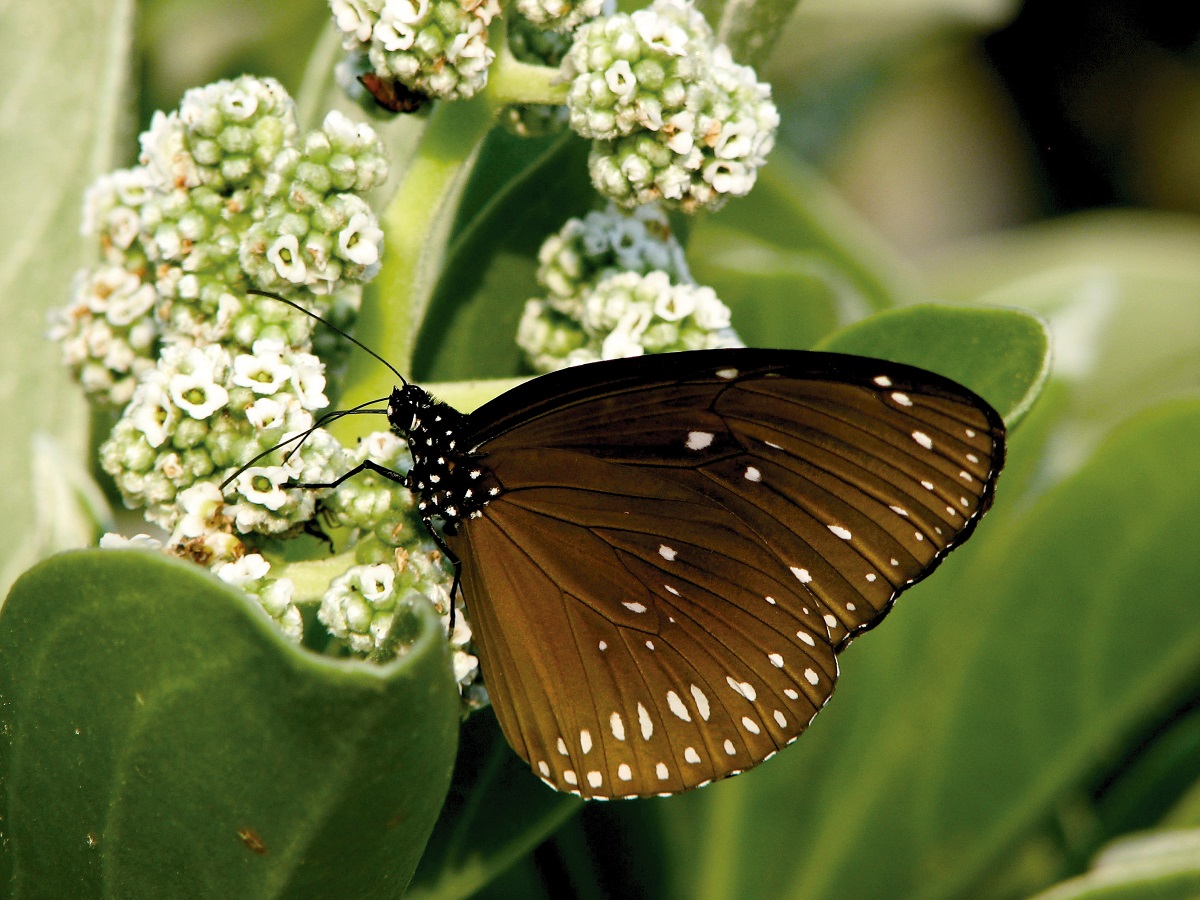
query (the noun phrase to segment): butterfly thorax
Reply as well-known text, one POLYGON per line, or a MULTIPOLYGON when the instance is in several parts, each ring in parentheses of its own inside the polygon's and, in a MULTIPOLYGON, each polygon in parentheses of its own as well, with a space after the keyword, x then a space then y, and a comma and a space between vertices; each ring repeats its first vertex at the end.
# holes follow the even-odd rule
POLYGON ((413 462, 408 478, 408 487, 418 495, 418 509, 425 519, 441 518, 450 532, 457 521, 476 516, 499 491, 495 477, 475 460, 461 443, 467 417, 447 404, 438 401, 419 387, 409 384, 393 390, 388 402, 387 417, 392 430, 407 441, 413 462))

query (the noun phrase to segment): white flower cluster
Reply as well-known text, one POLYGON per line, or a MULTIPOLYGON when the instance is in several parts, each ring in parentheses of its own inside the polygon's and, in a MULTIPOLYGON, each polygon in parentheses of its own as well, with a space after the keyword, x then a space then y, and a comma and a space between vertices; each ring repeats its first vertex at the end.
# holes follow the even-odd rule
POLYGON ((343 37, 343 46, 349 53, 367 55, 376 76, 396 80, 412 90, 435 98, 451 100, 471 97, 487 84, 487 69, 496 55, 488 46, 488 26, 501 9, 498 0, 329 0, 334 20, 343 37))
POLYGON ((271 564, 258 553, 249 553, 234 561, 219 564, 214 569, 215 574, 226 583, 239 587, 257 599, 264 610, 279 626, 285 636, 298 643, 303 635, 302 615, 295 601, 295 586, 290 578, 267 578, 271 564))
POLYGON ((552 299, 570 301, 606 275, 624 271, 631 271, 644 274, 657 269, 667 272, 674 281, 683 282, 691 280, 683 250, 672 233, 669 220, 657 205, 645 205, 626 213, 610 203, 606 210, 590 212, 582 218, 570 218, 559 231, 547 238, 539 249, 537 279, 549 292, 552 299))
POLYGON ((581 26, 563 65, 564 76, 572 82, 568 100, 571 129, 595 141, 588 164, 594 185, 602 194, 627 207, 664 199, 688 213, 701 208, 716 209, 730 197, 748 193, 773 144, 779 118, 767 84, 758 82, 753 69, 735 64, 726 45, 717 43, 707 22, 686 0, 657 0, 645 9, 600 19, 581 26))
MULTIPOLYGON (((290 348, 278 339, 260 338, 248 352, 232 352, 221 344, 198 346, 171 344, 164 348, 156 364, 142 376, 130 402, 101 451, 101 465, 112 476, 129 506, 144 507, 146 517, 167 530, 174 529, 191 514, 179 497, 198 482, 213 480, 278 442, 313 427, 313 411, 326 407, 324 367, 315 355, 290 348)), ((232 499, 225 511, 238 532, 271 534, 286 531, 313 516, 312 492, 283 490, 288 481, 330 481, 340 470, 344 450, 328 433, 318 429, 290 459, 246 469, 229 488, 232 499)), ((200 535, 184 532, 179 537, 192 539, 200 535)))
POLYGON ((333 580, 320 605, 318 618, 334 636, 343 640, 353 653, 384 661, 395 654, 393 631, 398 616, 404 614, 416 602, 429 601, 439 613, 450 643, 454 675, 467 710, 479 708, 487 703, 487 694, 481 682, 478 660, 471 652, 472 631, 460 605, 456 611, 454 628, 450 629, 450 598, 445 586, 447 571, 440 553, 426 537, 426 547, 419 550, 397 549, 390 561, 354 566, 333 580))
POLYGON ((98 241, 104 260, 75 279, 71 303, 52 317, 50 336, 62 342, 64 358, 94 400, 119 409, 132 399, 138 379, 150 369, 161 343, 235 344, 247 350, 259 337, 274 336, 297 348, 308 344, 314 323, 274 301, 245 295, 245 287, 282 291, 323 311, 357 304, 361 284, 376 271, 383 234, 360 195, 387 176, 381 145, 373 132, 336 112, 300 144, 293 102, 274 80, 246 77, 188 91, 176 113, 156 113, 148 131, 141 136, 141 165, 98 178, 84 200, 83 232, 98 241))
POLYGON ((535 372, 545 372, 587 362, 682 350, 707 349, 742 345, 730 325, 730 312, 711 289, 693 284, 681 249, 672 236, 667 218, 654 207, 641 207, 630 216, 610 205, 607 211, 572 220, 543 243, 539 253, 538 281, 549 292, 546 298, 527 301, 516 338, 535 372))
POLYGON ((516 0, 515 6, 518 13, 537 27, 557 32, 568 32, 583 23, 600 15, 605 5, 605 0, 516 0))

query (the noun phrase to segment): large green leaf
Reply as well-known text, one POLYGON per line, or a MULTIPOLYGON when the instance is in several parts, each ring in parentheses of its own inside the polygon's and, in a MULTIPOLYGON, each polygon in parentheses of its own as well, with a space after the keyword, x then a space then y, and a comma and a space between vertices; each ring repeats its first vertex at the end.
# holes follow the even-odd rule
POLYGON ((819 349, 877 357, 930 369, 971 388, 998 409, 1011 428, 1028 412, 1047 378, 1050 368, 1050 338, 1043 323, 1034 316, 1016 309, 946 307, 929 305, 884 312, 831 335, 819 345, 819 349))
POLYGON ((458 700, 441 626, 430 608, 414 609, 405 655, 387 666, 321 657, 289 644, 251 599, 188 564, 140 552, 84 551, 50 559, 21 578, 0 614, 0 823, 0 881, 17 897, 399 897, 412 875, 449 785, 458 723, 458 700))
POLYGON ((1182 831, 1142 835, 1116 843, 1103 853, 1090 872, 1037 896, 1036 900, 1191 900, 1200 895, 1200 831, 1182 831))
POLYGON ((89 493, 85 457, 90 423, 82 396, 59 361, 59 349, 45 338, 48 310, 66 305, 72 275, 91 255, 78 236, 84 188, 101 172, 114 166, 113 148, 121 132, 133 4, 122 0, 100 0, 85 4, 7 3, 0 10, 0 85, 4 85, 4 138, 0 140, 0 201, 7 212, 0 219, 0 311, 0 354, 4 374, 0 381, 0 403, 4 408, 6 437, 0 444, 0 507, 5 511, 0 530, 0 595, 5 592, 19 572, 50 552, 86 543, 93 538, 94 516, 76 500, 78 492, 89 493))

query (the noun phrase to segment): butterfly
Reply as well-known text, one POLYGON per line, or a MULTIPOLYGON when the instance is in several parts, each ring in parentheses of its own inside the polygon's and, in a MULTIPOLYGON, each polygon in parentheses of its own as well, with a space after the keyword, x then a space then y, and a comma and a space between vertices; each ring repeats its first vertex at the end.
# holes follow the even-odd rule
POLYGON ((408 382, 393 389, 385 409, 390 428, 408 441, 414 464, 405 475, 366 460, 334 484, 368 468, 412 489, 427 528, 455 565, 492 706, 509 744, 548 786, 592 799, 670 795, 748 770, 798 738, 834 692, 840 650, 883 619, 902 592, 930 574, 949 552, 968 538, 991 503, 1005 453, 1005 426, 999 414, 971 391, 941 376, 902 364, 841 354, 787 350, 720 349, 587 363, 534 378, 465 415, 408 382))

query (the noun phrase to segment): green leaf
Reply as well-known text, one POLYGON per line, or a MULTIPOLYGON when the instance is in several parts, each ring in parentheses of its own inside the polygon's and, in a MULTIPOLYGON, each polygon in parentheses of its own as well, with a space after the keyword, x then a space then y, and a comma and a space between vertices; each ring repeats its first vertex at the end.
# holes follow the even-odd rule
POLYGON ((549 789, 534 776, 528 765, 511 750, 490 710, 474 714, 463 727, 458 758, 451 790, 407 897, 446 900, 469 897, 493 881, 543 841, 583 805, 576 797, 549 789))
POLYGON ((858 318, 871 311, 924 299, 910 267, 812 170, 778 146, 759 175, 755 188, 747 197, 732 199, 719 213, 698 219, 687 242, 688 257, 698 281, 705 283, 704 273, 709 255, 737 254, 740 243, 763 244, 791 253, 802 253, 806 264, 835 294, 840 314, 858 318), (739 234, 741 239, 730 245, 731 231, 739 234))
POLYGON ((1115 843, 1102 854, 1091 872, 1038 895, 1035 900, 1177 900, 1190 900, 1200 894, 1200 831, 1177 831, 1142 835, 1115 843))
POLYGON ((712 27, 717 39, 729 47, 735 60, 743 65, 760 66, 767 60, 785 24, 797 6, 798 0, 754 0, 750 2, 731 2, 727 0, 699 0, 696 5, 712 27))
POLYGON ((943 307, 928 305, 885 312, 836 333, 821 343, 820 349, 881 358, 929 369, 971 388, 998 410, 1011 428, 1027 413, 1048 377, 1050 361, 1049 335, 1041 320, 1017 309, 943 307))
MULTIPOLYGON (((1096 748, 1132 747, 1162 711, 1200 690, 1200 623, 1194 591, 1200 576, 1200 524, 1194 504, 1200 493, 1200 455, 1178 451, 1200 443, 1200 402, 1191 399, 1158 406, 1117 430, 1082 468, 1030 505, 999 490, 998 506, 1008 507, 996 532, 986 517, 974 539, 951 556, 936 575, 907 593, 887 622, 845 652, 837 695, 798 744, 751 773, 651 807, 667 847, 663 865, 672 878, 672 897, 981 897, 974 888, 1006 865, 1011 849, 1037 830, 1107 764, 1096 748)), ((1022 886, 1026 894, 1069 871, 1060 855, 1022 886)))
POLYGON ((0 880, 17 897, 329 897, 400 897, 416 865, 449 785, 458 721, 458 700, 441 626, 431 608, 419 607, 409 623, 411 642, 399 661, 383 666, 317 656, 288 643, 253 601, 189 564, 145 552, 87 551, 56 557, 23 576, 0 613, 0 823, 0 880))
POLYGON ((521 356, 516 342, 517 328, 526 300, 542 293, 535 282, 536 253, 543 240, 573 216, 584 215, 596 201, 586 176, 587 143, 569 134, 550 142, 534 142, 527 146, 522 166, 513 156, 513 147, 492 145, 492 153, 505 156, 503 165, 514 174, 502 189, 475 182, 471 195, 488 199, 469 219, 462 219, 432 300, 417 346, 413 370, 423 380, 451 380, 514 376, 521 370, 521 356))
POLYGON ((697 282, 712 287, 731 311, 733 328, 748 346, 806 350, 841 325, 849 324, 873 312, 871 307, 846 278, 842 271, 822 252, 811 250, 787 250, 718 223, 695 229, 688 246, 692 273, 697 282))
POLYGON ((90 420, 82 395, 61 364, 59 348, 45 338, 48 311, 66 305, 73 272, 89 261, 86 245, 78 237, 84 188, 101 172, 114 166, 114 144, 121 131, 134 4, 120 0, 100 0, 86 4, 5 4, 0 12, 0 84, 4 84, 4 140, 0 142, 0 198, 7 213, 0 220, 0 314, 5 324, 0 333, 0 352, 4 373, 0 386, 7 439, 0 442, 0 506, 5 512, 0 538, 5 560, 0 566, 0 592, 5 592, 18 573, 44 555, 93 540, 95 493, 89 486, 85 459, 90 420), (81 505, 76 496, 80 490, 93 496, 81 505))
POLYGON ((1076 430, 1077 454, 1085 454, 1106 429, 1167 397, 1192 394, 1200 376, 1200 322, 1196 302, 1200 286, 1200 224, 1189 218, 1156 213, 1104 212, 1077 215, 995 237, 974 241, 946 256, 930 274, 937 296, 957 302, 1020 306, 1046 318, 1054 338, 1054 376, 1071 386, 1071 408, 1068 413, 1076 430))

